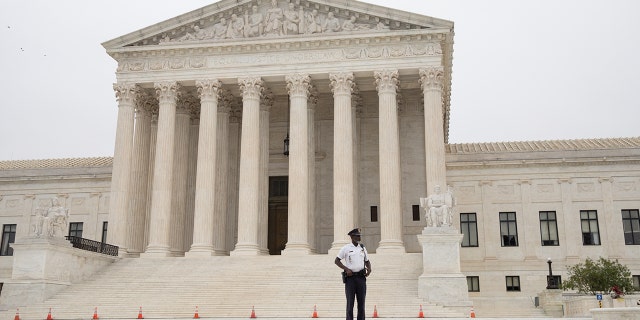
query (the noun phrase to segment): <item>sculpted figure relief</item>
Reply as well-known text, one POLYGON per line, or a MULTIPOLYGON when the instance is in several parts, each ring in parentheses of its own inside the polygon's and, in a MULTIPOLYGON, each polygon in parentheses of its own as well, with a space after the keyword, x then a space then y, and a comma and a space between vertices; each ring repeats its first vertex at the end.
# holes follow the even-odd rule
POLYGON ((390 28, 381 21, 376 24, 364 23, 358 23, 355 15, 341 22, 340 18, 336 17, 334 12, 320 13, 316 9, 310 10, 304 10, 302 6, 296 10, 295 3, 289 1, 285 10, 278 6, 278 0, 272 0, 266 9, 255 4, 249 9, 239 13, 234 13, 229 17, 221 17, 219 22, 205 28, 197 25, 193 26, 192 30, 181 36, 171 38, 168 33, 164 33, 158 41, 160 45, 182 42, 214 40, 247 38, 252 37, 295 35, 300 34, 329 33, 345 31, 349 32, 365 30, 390 30, 390 28))
POLYGON ((244 20, 239 18, 236 14, 232 14, 231 19, 227 33, 227 38, 233 38, 231 39, 239 38, 243 38, 244 36, 244 20))
POLYGON ((304 15, 305 29, 305 34, 319 33, 321 32, 321 28, 318 22, 318 14, 317 10, 313 9, 315 10, 305 12, 304 15))
POLYGON ((222 17, 224 18, 221 18, 220 22, 214 25, 212 31, 212 35, 214 39, 224 39, 226 36, 228 27, 226 18, 222 17))
POLYGON ((57 197, 52 199, 52 203, 51 207, 45 208, 36 208, 36 215, 35 222, 32 227, 34 236, 37 237, 42 237, 42 236, 50 238, 54 237, 61 238, 68 234, 68 220, 69 216, 68 209, 61 206, 57 197))
POLYGON ((247 37, 257 37, 262 35, 264 31, 264 23, 263 25, 264 19, 262 13, 259 12, 257 6, 253 6, 251 15, 246 14, 245 18, 246 22, 245 27, 247 37))
POLYGON ((322 28, 323 32, 337 32, 341 30, 341 27, 339 19, 335 17, 333 12, 329 12, 325 21, 322 28))
POLYGON ((433 227, 452 226, 452 209, 454 204, 453 197, 452 188, 448 187, 447 193, 442 193, 440 186, 438 184, 434 189, 434 193, 425 198, 421 198, 421 207, 425 208, 427 225, 429 227, 433 227))
POLYGON ((267 12, 266 16, 267 16, 266 20, 265 35, 283 35, 283 23, 284 13, 282 9, 277 6, 277 0, 271 0, 271 8, 267 12))
POLYGON ((285 17, 283 28, 285 35, 292 34, 299 34, 299 29, 300 17, 298 13, 295 9, 294 3, 289 3, 288 9, 284 13, 284 19, 285 17))

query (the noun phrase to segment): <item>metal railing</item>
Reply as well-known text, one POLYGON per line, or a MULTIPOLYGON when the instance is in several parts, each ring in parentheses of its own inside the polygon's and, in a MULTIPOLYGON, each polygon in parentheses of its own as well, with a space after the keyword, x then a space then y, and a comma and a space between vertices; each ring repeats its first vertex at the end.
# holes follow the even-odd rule
POLYGON ((119 246, 112 245, 105 243, 96 241, 74 236, 65 236, 66 239, 69 240, 73 247, 79 249, 108 255, 113 256, 118 256, 119 246))

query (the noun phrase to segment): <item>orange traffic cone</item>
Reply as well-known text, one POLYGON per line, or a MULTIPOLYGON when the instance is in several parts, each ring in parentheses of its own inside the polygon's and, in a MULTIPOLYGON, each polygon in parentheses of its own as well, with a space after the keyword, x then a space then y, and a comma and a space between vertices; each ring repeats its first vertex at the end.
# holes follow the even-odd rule
POLYGON ((53 320, 51 313, 51 308, 49 308, 49 310, 46 320, 53 320))
POLYGON ((200 317, 199 318, 198 306, 196 306, 195 313, 193 319, 199 319, 200 317))
POLYGON ((14 318, 14 320, 20 320, 19 312, 19 308, 18 308, 14 318))
POLYGON ((476 317, 473 306, 471 308, 470 314, 470 318, 476 318, 476 317))
POLYGON ((422 305, 420 305, 419 313, 418 318, 424 318, 424 314, 423 312, 422 305))
POLYGON ((313 311, 312 318, 318 318, 318 316, 317 312, 316 305, 314 305, 314 309, 313 311))
POLYGON ((252 306, 252 309, 250 317, 250 318, 254 319, 252 318, 257 318, 255 312, 254 306, 252 306))
POLYGON ((373 318, 378 318, 377 306, 375 304, 374 307, 373 318))
POLYGON ((143 315, 142 314, 142 307, 139 308, 139 312, 137 318, 138 319, 144 319, 143 315))
POLYGON ((97 312, 97 307, 95 307, 94 312, 92 319, 95 320, 99 319, 97 312))

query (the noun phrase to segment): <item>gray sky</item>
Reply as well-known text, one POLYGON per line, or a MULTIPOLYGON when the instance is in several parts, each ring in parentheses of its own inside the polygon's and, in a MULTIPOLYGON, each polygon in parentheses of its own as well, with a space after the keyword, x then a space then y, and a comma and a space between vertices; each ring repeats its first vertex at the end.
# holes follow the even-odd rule
MULTIPOLYGON (((451 143, 623 137, 640 136, 640 0, 606 0, 367 0, 365 2, 455 21, 455 35, 450 136, 451 143)), ((212 0, 27 0, 1 0, 0 8, 0 160, 14 160, 77 157, 112 156, 115 137, 117 105, 112 87, 115 77, 116 64, 106 53, 100 43, 216 2, 212 0)))

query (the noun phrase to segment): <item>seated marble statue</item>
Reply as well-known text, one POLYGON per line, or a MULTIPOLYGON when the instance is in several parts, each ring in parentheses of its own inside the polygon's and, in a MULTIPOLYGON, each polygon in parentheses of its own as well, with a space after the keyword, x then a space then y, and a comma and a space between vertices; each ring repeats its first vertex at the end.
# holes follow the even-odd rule
POLYGON ((284 34, 298 34, 299 28, 298 26, 300 22, 300 18, 298 13, 295 9, 294 3, 289 3, 288 10, 284 11, 284 21, 283 28, 284 34))
POLYGON ((33 225, 33 232, 35 237, 56 237, 61 238, 68 234, 68 221, 69 215, 68 210, 60 205, 58 198, 53 198, 51 207, 45 208, 37 208, 36 211, 35 223, 33 225))
POLYGON ((421 199, 421 205, 425 207, 427 224, 428 227, 434 227, 451 226, 451 211, 452 201, 449 201, 449 193, 445 194, 441 192, 440 186, 436 185, 434 189, 434 193, 429 196, 429 197, 421 199))

